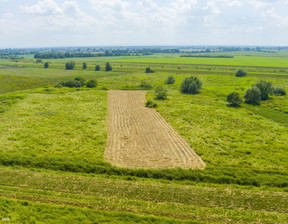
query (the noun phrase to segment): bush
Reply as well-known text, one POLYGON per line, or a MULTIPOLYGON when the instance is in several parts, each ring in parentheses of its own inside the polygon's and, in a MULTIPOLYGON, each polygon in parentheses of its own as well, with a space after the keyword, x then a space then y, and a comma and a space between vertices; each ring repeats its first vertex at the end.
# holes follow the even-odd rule
POLYGON ((73 70, 75 67, 75 62, 71 61, 72 62, 66 62, 65 66, 66 70, 73 70))
POLYGON ((47 62, 44 63, 44 68, 48 68, 49 67, 49 63, 47 62))
POLYGON ((89 80, 86 85, 86 87, 90 88, 94 88, 97 87, 97 81, 95 80, 89 80))
POLYGON ((238 106, 242 103, 242 99, 239 94, 240 93, 234 92, 230 93, 227 97, 227 102, 231 104, 233 106, 238 106))
POLYGON ((65 86, 70 88, 74 87, 78 87, 76 88, 81 87, 84 85, 80 82, 75 80, 70 80, 72 81, 62 82, 62 86, 65 86))
POLYGON ((270 82, 265 81, 261 80, 260 82, 255 84, 256 87, 260 90, 261 94, 261 100, 265 100, 269 99, 269 94, 272 94, 273 93, 273 89, 272 85, 274 85, 270 82))
POLYGON ((146 73, 153 73, 156 72, 149 67, 146 68, 146 73))
POLYGON ((100 71, 100 65, 96 65, 95 67, 95 71, 100 71))
POLYGON ((79 76, 74 79, 75 80, 81 83, 83 87, 85 85, 85 81, 86 81, 83 77, 79 76))
POLYGON ((245 77, 247 74, 247 72, 241 69, 240 69, 236 72, 235 76, 238 77, 245 77))
POLYGON ((261 94, 260 90, 256 87, 252 87, 252 88, 247 89, 245 93, 244 94, 245 102, 251 104, 259 104, 261 100, 261 94))
POLYGON ((152 87, 152 85, 151 84, 146 82, 147 81, 141 81, 140 85, 138 85, 142 88, 147 89, 151 89, 152 87))
POLYGON ((148 100, 145 104, 146 107, 151 108, 156 108, 158 105, 151 100, 148 100))
POLYGON ((112 68, 109 62, 107 62, 105 67, 105 71, 112 71, 112 68))
POLYGON ((162 100, 166 99, 168 94, 167 88, 166 90, 163 86, 158 86, 155 90, 156 97, 155 98, 155 99, 162 100))
POLYGON ((200 90, 202 87, 202 83, 197 77, 191 76, 193 77, 185 78, 180 87, 180 91, 183 93, 195 94, 200 92, 200 90))
POLYGON ((87 69, 87 63, 84 62, 82 66, 83 69, 87 69))
POLYGON ((166 79, 166 84, 174 84, 175 82, 175 80, 173 76, 168 76, 167 81, 166 79))
POLYGON ((286 91, 282 88, 276 88, 274 89, 273 90, 273 94, 276 95, 281 95, 282 96, 286 95, 286 91))

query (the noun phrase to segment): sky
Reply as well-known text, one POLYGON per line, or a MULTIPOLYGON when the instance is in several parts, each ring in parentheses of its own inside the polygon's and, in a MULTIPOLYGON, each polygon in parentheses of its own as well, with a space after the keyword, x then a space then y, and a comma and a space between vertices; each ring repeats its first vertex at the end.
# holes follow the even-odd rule
POLYGON ((157 45, 166 46, 209 45, 288 46, 288 0, 154 0, 20 0, 0 0, 0 48, 58 47, 63 46, 153 46, 157 45))

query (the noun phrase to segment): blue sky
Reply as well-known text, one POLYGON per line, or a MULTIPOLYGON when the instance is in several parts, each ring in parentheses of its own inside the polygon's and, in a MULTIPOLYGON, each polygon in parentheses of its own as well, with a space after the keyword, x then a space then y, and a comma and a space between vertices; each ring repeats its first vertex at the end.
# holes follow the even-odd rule
POLYGON ((282 0, 173 0, 70 0, 0 0, 0 48, 68 46, 103 46, 123 45, 127 46, 162 45, 274 45, 279 46, 288 45, 288 0, 282 0))

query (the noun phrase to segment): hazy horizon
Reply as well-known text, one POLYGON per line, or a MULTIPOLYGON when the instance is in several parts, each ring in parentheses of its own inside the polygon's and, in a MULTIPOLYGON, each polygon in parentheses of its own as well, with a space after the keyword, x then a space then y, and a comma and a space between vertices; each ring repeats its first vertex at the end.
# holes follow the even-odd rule
POLYGON ((288 24, 288 2, 284 0, 230 0, 209 0, 205 1, 195 0, 112 0, 108 1, 102 0, 68 0, 64 1, 56 0, 24 0, 20 2, 15 0, 0 0, 0 48, 41 48, 103 46, 109 47, 116 46, 225 46, 288 46, 288 24))

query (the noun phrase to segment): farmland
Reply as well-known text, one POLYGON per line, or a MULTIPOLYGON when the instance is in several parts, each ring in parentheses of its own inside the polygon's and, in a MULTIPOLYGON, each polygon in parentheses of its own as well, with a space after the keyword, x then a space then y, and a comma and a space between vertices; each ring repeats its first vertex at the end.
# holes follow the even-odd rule
MULTIPOLYGON (((273 54, 265 53, 246 56, 247 52, 236 52, 234 58, 188 58, 180 57, 176 54, 158 54, 145 56, 61 59, 49 59, 49 68, 43 69, 43 63, 37 63, 30 54, 17 62, 10 60, 0 60, 0 99, 0 165, 0 217, 8 218, 15 223, 51 222, 56 223, 74 222, 93 223, 96 219, 100 222, 138 223, 288 223, 288 101, 287 96, 274 96, 258 105, 252 105, 244 103, 239 107, 230 107, 226 101, 226 96, 235 90, 243 97, 245 91, 260 80, 272 82, 274 87, 282 88, 288 91, 288 58, 286 53, 273 54), (204 169, 184 169, 188 166, 154 166, 150 161, 144 166, 131 165, 125 166, 110 161, 105 155, 109 145, 109 92, 114 92, 120 99, 121 93, 136 91, 142 94, 142 110, 152 111, 164 120, 188 146, 193 149, 206 165, 204 169), (58 82, 71 80, 78 76, 97 80, 98 84, 97 88, 53 88, 58 82), (182 80, 193 75, 198 77, 204 84, 199 95, 181 94, 179 90, 182 80), (155 100, 154 88, 162 84, 168 91, 168 98, 164 100, 155 100), (157 108, 144 108, 144 97, 157 103, 157 108), (235 73, 240 67, 247 72, 247 77, 235 78, 235 73), (75 70, 65 70, 65 62, 73 60, 76 65, 75 70), (164 82, 170 74, 174 76, 175 84, 168 85, 164 82), (108 72, 104 71, 105 63, 109 62, 114 70, 108 72), (144 73, 147 67, 153 69, 156 73, 144 73), (88 69, 82 70, 82 62, 87 62, 88 69), (101 71, 95 71, 95 65, 100 65, 101 71)), ((145 144, 152 146, 158 141, 168 142, 157 129, 161 139, 145 138, 145 144)), ((138 122, 137 131, 148 125, 143 122, 138 122)), ((129 122, 122 113, 121 121, 129 122)), ((121 159, 130 158, 128 151, 121 159)), ((134 108, 133 102, 128 100, 127 104, 134 108)))

